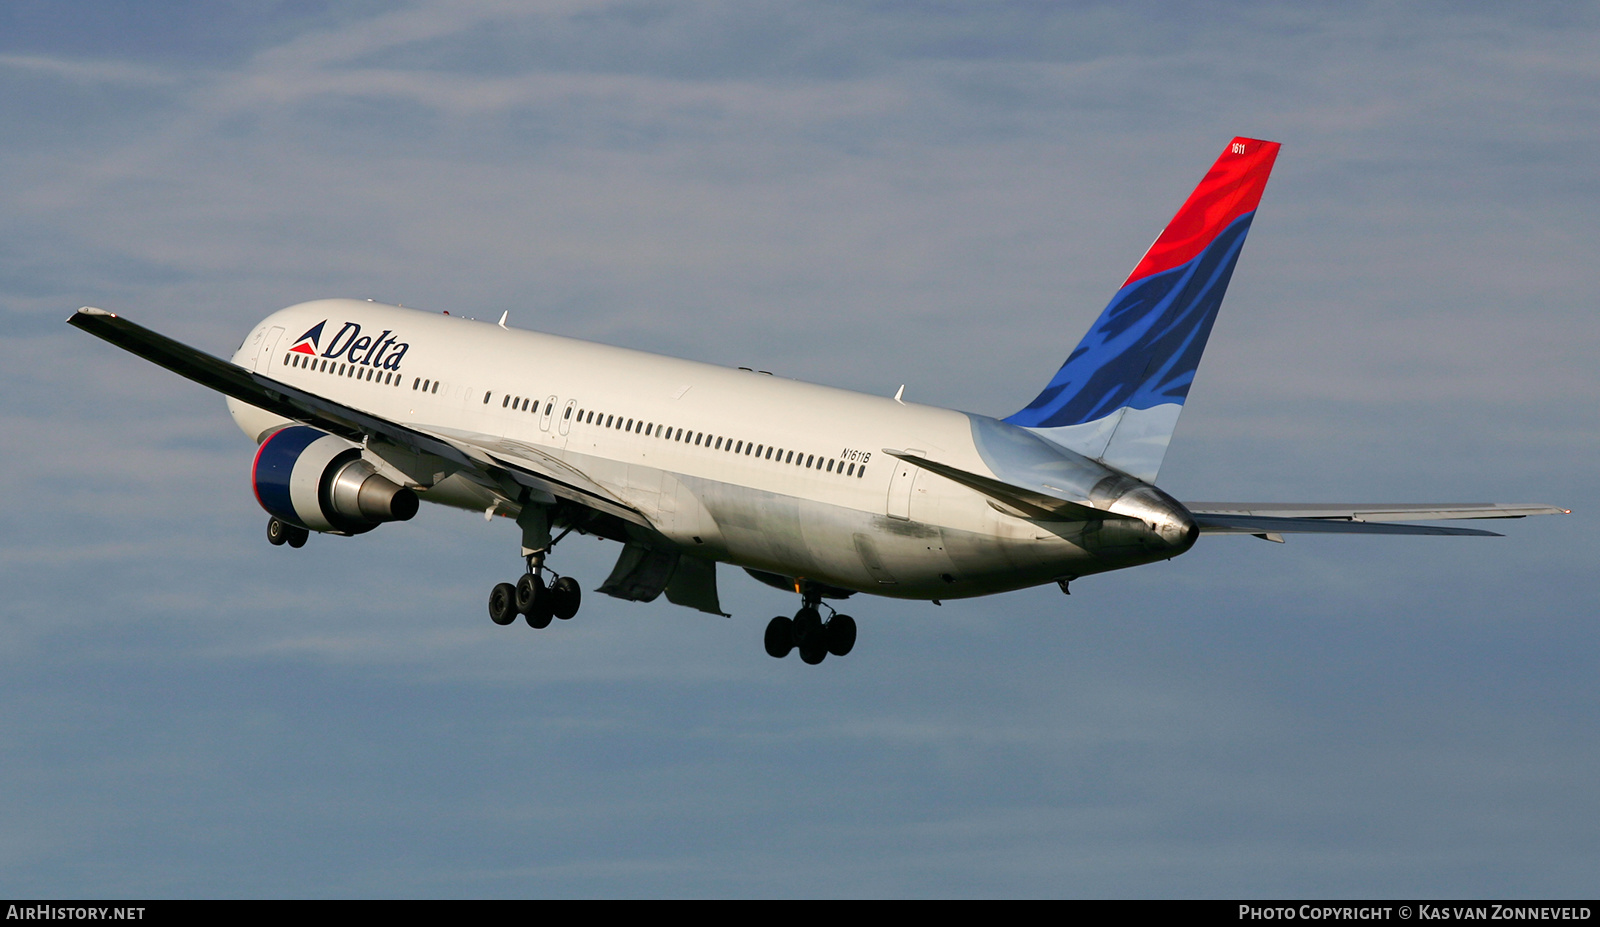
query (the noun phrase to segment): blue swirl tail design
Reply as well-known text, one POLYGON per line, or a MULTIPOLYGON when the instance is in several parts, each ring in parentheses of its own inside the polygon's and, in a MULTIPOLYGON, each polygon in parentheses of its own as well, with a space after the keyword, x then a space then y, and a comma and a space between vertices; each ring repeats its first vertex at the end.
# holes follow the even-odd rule
POLYGON ((1145 481, 1154 481, 1200 361, 1278 148, 1275 143, 1235 139, 1044 389, 1027 407, 1004 419, 1072 450, 1099 460, 1145 481))

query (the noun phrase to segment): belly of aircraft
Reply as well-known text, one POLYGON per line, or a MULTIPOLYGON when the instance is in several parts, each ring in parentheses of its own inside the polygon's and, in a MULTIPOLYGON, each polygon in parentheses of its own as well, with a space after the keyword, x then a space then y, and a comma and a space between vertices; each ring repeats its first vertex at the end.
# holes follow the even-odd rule
POLYGON ((1074 532, 1059 526, 1053 531, 1029 527, 1011 537, 897 518, 838 505, 727 484, 701 484, 688 480, 718 525, 720 544, 714 558, 743 567, 799 577, 875 595, 918 599, 967 597, 1034 586, 1068 576, 1079 576, 1114 568, 1073 542, 1074 532))

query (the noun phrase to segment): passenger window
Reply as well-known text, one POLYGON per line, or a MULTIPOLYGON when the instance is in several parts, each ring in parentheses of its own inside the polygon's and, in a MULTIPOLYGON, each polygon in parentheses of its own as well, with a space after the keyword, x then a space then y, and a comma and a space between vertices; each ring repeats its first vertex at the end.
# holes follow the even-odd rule
MULTIPOLYGON (((570 419, 572 416, 572 407, 567 408, 563 417, 565 419, 570 419)), ((581 418, 581 411, 580 416, 581 418)))
POLYGON ((431 392, 437 394, 440 384, 438 381, 434 381, 431 392))
POLYGON ((814 457, 809 454, 805 463, 805 467, 809 469, 812 468, 814 457))
POLYGON ((484 404, 489 404, 492 394, 491 392, 486 392, 483 401, 484 404))

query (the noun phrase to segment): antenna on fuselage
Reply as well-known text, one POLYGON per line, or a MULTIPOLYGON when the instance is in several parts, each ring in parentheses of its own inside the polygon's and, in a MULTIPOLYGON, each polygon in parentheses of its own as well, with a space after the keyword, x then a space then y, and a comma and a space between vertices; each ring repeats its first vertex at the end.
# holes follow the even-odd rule
POLYGON ((906 386, 902 384, 897 391, 893 398, 897 402, 903 404, 903 394, 906 386))
POLYGON ((507 321, 509 313, 509 310, 504 310, 502 316, 497 324, 504 329, 507 328, 507 321))

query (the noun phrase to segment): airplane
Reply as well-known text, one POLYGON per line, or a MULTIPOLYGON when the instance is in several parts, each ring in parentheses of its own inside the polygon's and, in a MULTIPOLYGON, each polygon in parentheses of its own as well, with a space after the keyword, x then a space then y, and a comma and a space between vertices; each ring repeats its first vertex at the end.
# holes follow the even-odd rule
POLYGON ((889 398, 520 329, 507 325, 353 299, 322 299, 285 308, 260 321, 228 362, 95 307, 78 310, 69 323, 222 394, 237 426, 258 445, 250 473, 272 545, 304 546, 311 534, 350 536, 414 517, 422 500, 513 519, 521 532, 522 575, 492 588, 487 609, 493 622, 545 628, 578 612, 583 589, 547 562, 558 542, 573 530, 622 543, 616 566, 596 591, 625 600, 668 602, 722 616, 715 564, 729 564, 801 598, 798 612, 768 622, 763 647, 775 659, 796 651, 808 665, 853 651, 857 622, 828 604, 858 593, 938 602, 1056 583, 1064 593, 1079 578, 1177 557, 1204 535, 1251 535, 1279 542, 1289 533, 1499 536, 1490 531, 1411 522, 1555 514, 1568 510, 1533 504, 1182 503, 1155 485, 1159 470, 1280 146, 1272 141, 1234 137, 1037 398, 1012 415, 996 418, 889 398))

